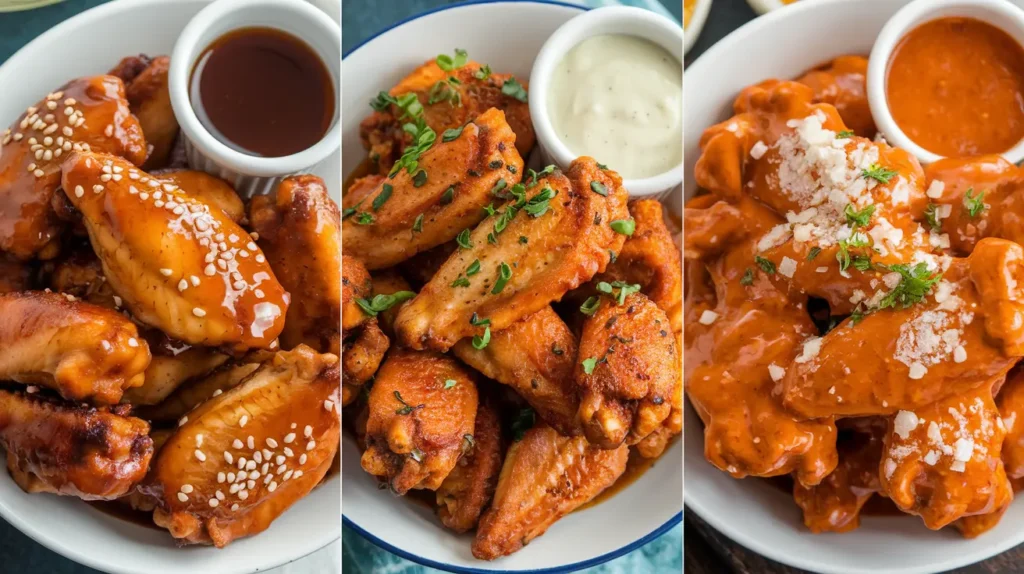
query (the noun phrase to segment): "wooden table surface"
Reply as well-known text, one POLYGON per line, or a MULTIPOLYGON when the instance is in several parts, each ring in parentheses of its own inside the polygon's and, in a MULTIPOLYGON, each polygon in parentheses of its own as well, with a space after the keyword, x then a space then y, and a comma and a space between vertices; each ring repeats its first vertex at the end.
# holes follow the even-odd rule
MULTIPOLYGON (((788 567, 767 559, 735 543, 712 528, 687 508, 684 518, 684 571, 688 574, 813 574, 803 570, 788 567)), ((686 57, 687 65, 717 41, 756 16, 745 0, 714 0, 710 13, 700 37, 686 57)), ((978 564, 951 571, 949 574, 1024 574, 1024 544, 1014 549, 978 564)))

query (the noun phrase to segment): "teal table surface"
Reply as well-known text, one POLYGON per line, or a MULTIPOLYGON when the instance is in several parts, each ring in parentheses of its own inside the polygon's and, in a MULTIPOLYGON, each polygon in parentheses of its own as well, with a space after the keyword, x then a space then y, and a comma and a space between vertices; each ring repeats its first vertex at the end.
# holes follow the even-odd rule
MULTIPOLYGON (((342 0, 343 51, 347 53, 370 37, 396 23, 422 12, 458 2, 442 0, 342 0)), ((657 539, 629 554, 602 565, 581 571, 587 574, 663 574, 682 573, 682 526, 678 525, 657 539)), ((343 573, 348 574, 415 574, 440 572, 434 569, 419 566, 381 550, 346 526, 343 531, 343 573)), ((592 6, 620 4, 643 6, 656 0, 592 0, 578 1, 592 6)), ((660 0, 667 11, 680 21, 682 17, 682 0, 660 0)))

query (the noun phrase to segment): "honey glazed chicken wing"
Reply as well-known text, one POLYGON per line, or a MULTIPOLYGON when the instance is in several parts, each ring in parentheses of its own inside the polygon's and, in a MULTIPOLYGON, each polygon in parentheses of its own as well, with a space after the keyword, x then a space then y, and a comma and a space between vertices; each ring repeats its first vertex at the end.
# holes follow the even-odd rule
POLYGON ((749 268, 757 236, 778 221, 778 217, 762 205, 748 198, 739 203, 737 213, 746 221, 752 236, 707 263, 689 259, 685 317, 684 376, 686 394, 704 423, 705 456, 713 465, 739 479, 748 476, 776 476, 793 473, 801 485, 816 485, 836 467, 836 429, 832 418, 802 421, 784 408, 775 389, 787 366, 798 356, 801 342, 817 333, 802 301, 792 301, 764 275, 755 275, 749 268))
POLYGON ((473 434, 462 443, 466 451, 435 493, 440 521, 447 527, 457 532, 467 532, 475 528, 483 510, 490 502, 495 490, 504 455, 499 412, 486 400, 479 405, 473 434))
POLYGON ((103 273, 102 266, 95 254, 87 245, 72 250, 58 259, 44 263, 45 284, 54 292, 72 295, 86 302, 110 309, 118 310, 120 299, 111 287, 103 273))
MULTIPOLYGON (((437 134, 460 127, 493 107, 502 111, 515 135, 515 145, 521 157, 527 157, 536 141, 525 96, 521 99, 503 93, 503 85, 521 83, 525 92, 526 82, 519 82, 512 75, 487 73, 486 77, 481 65, 472 61, 448 74, 432 60, 417 68, 390 90, 390 95, 396 98, 405 94, 414 94, 422 106, 424 120, 437 134)), ((381 173, 388 173, 412 138, 401 128, 408 118, 397 106, 384 103, 360 124, 360 136, 381 173)))
POLYGON ((168 75, 170 64, 170 58, 166 56, 159 56, 149 61, 147 66, 130 80, 126 80, 126 96, 132 112, 137 118, 150 150, 143 169, 149 170, 161 168, 166 166, 179 132, 179 125, 173 111, 168 86, 168 75))
POLYGON ((128 416, 128 407, 120 406, 100 409, 60 402, 37 395, 0 390, 0 445, 6 450, 8 467, 14 480, 27 492, 44 492, 74 496, 87 500, 109 500, 124 495, 145 477, 153 451, 153 443, 149 436, 149 425, 140 419, 128 416))
POLYGON ((467 435, 473 435, 478 408, 478 395, 474 374, 450 357, 434 353, 400 349, 391 352, 377 374, 368 398, 369 410, 365 439, 367 447, 361 458, 362 468, 372 475, 386 479, 392 491, 402 495, 415 488, 437 490, 455 466, 463 451, 467 435))
POLYGON ((937 261, 932 272, 924 267, 891 272, 881 278, 880 288, 893 294, 893 309, 883 309, 857 322, 849 319, 823 337, 805 340, 800 357, 788 369, 782 382, 782 396, 787 408, 804 417, 882 415, 920 408, 948 397, 968 392, 989 380, 1004 376, 1024 352, 1024 329, 1018 324, 1024 298, 1016 284, 1024 279, 1024 247, 1001 239, 984 239, 968 259, 946 260, 949 266, 942 272, 937 261), (927 286, 920 302, 905 308, 897 299, 914 281, 927 286))
POLYGON ((67 399, 73 401, 91 400, 99 404, 117 404, 125 390, 141 385, 151 358, 147 342, 139 336, 135 325, 121 314, 76 300, 72 297, 54 293, 25 292, 0 295, 0 380, 11 380, 51 388, 67 399))
POLYGON ((322 352, 340 353, 340 334, 337 323, 342 308, 340 287, 338 278, 341 274, 341 252, 340 213, 337 206, 329 196, 322 180, 312 174, 285 178, 279 186, 275 197, 259 196, 253 198, 250 207, 252 224, 259 236, 258 242, 280 282, 292 296, 280 342, 286 350, 304 343, 322 352))
POLYGON ((541 419, 564 435, 575 436, 583 432, 576 417, 579 406, 578 388, 572 376, 579 348, 576 336, 549 305, 524 318, 505 329, 492 333, 489 344, 480 350, 474 347, 470 339, 460 340, 452 349, 455 356, 487 377, 511 387, 533 408, 541 419))
POLYGON ((853 430, 841 432, 837 446, 839 461, 834 471, 817 485, 808 487, 797 482, 794 486, 794 499, 803 512, 804 525, 813 532, 848 532, 859 527, 861 509, 874 494, 880 491, 879 469, 882 453, 883 439, 888 427, 888 420, 879 416, 853 420, 858 421, 853 430))
POLYGON ((881 466, 881 489, 902 511, 921 516, 927 528, 938 529, 964 516, 989 514, 1006 506, 1012 498, 1012 489, 1000 457, 1005 431, 1000 415, 992 398, 992 386, 1001 383, 1002 376, 971 391, 940 400, 915 412, 904 410, 896 414, 886 435, 881 466))
POLYGON ((457 135, 442 134, 436 144, 419 158, 415 172, 403 169, 382 180, 378 187, 364 198, 350 193, 342 200, 347 214, 343 224, 346 253, 362 260, 370 270, 390 267, 421 252, 454 239, 465 229, 474 227, 486 216, 483 208, 495 200, 492 191, 519 181, 524 163, 515 147, 515 136, 500 110, 490 109, 459 129, 457 135))
POLYGON ((213 544, 220 548, 235 539, 259 533, 294 502, 308 493, 327 472, 338 448, 339 418, 336 409, 339 379, 338 358, 300 345, 295 350, 278 352, 240 384, 212 398, 188 414, 155 459, 151 473, 141 490, 160 501, 153 520, 183 543, 213 544))
POLYGON ((461 338, 485 333, 479 321, 470 321, 474 316, 489 320, 490 331, 498 331, 541 309, 604 270, 610 259, 610 251, 620 251, 626 236, 618 232, 629 218, 626 206, 627 193, 616 173, 601 169, 593 159, 584 157, 574 160, 566 174, 555 171, 537 181, 530 178, 522 191, 512 186, 517 199, 480 224, 417 295, 399 313, 396 324, 399 341, 412 348, 445 351, 461 338))
POLYGON ((542 534, 556 521, 591 500, 616 481, 626 469, 629 447, 623 446, 609 450, 601 449, 587 443, 584 437, 565 437, 545 425, 537 425, 510 447, 500 473, 493 503, 481 518, 472 549, 473 555, 480 559, 490 560, 514 553, 542 534))
POLYGON ((100 258, 106 278, 135 318, 164 332, 171 337, 194 345, 221 346, 233 351, 270 347, 283 328, 290 297, 275 277, 265 256, 244 230, 220 211, 190 197, 185 189, 157 180, 117 157, 92 153, 75 153, 63 163, 63 186, 72 202, 82 212, 93 249, 100 258))
POLYGON ((679 353, 666 314, 642 293, 619 297, 620 305, 612 296, 599 299, 599 307, 584 323, 574 378, 582 393, 578 417, 589 443, 601 448, 613 449, 622 444, 634 445, 659 428, 672 411, 671 399, 680 375, 679 353))
POLYGON ((6 256, 0 255, 0 294, 11 293, 28 290, 32 279, 32 268, 27 265, 6 256))
POLYGON ((217 208, 238 225, 247 225, 245 207, 241 199, 229 183, 224 180, 204 172, 184 169, 162 169, 150 174, 163 183, 168 183, 185 190, 191 198, 202 202, 213 208, 217 208))
POLYGON ((230 361, 204 375, 188 379, 174 389, 166 398, 150 406, 143 405, 135 410, 137 415, 155 423, 168 423, 177 422, 190 411, 204 402, 238 385, 261 366, 261 362, 247 354, 240 359, 230 361))
POLYGON ((71 152, 92 150, 116 154, 132 164, 141 165, 145 159, 147 148, 142 131, 135 117, 131 114, 122 82, 114 76, 96 76, 73 80, 30 107, 0 137, 0 249, 20 259, 51 258, 58 250, 57 239, 63 226, 52 210, 51 201, 56 189, 61 186, 61 163, 71 152))
POLYGON ((144 374, 144 381, 142 385, 128 389, 122 397, 122 401, 136 406, 145 405, 156 405, 162 402, 188 380, 205 375, 228 361, 228 356, 205 347, 191 347, 177 354, 168 355, 154 352, 152 359, 144 374))
POLYGON ((827 103, 834 106, 844 122, 856 135, 870 139, 875 137, 876 129, 867 98, 866 80, 868 61, 866 57, 855 55, 845 55, 834 59, 822 66, 807 72, 796 81, 813 89, 813 98, 816 103, 827 103))

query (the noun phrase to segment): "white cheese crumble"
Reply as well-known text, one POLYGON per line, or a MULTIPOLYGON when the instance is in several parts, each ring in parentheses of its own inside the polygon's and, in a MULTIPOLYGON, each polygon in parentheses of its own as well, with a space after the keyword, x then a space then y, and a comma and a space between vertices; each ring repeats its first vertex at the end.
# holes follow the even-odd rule
POLYGON ((909 438, 911 432, 917 428, 921 422, 915 413, 908 411, 900 410, 894 418, 893 423, 893 430, 901 439, 906 440, 909 438))
POLYGON ((750 154, 753 159, 757 160, 761 159, 768 150, 768 146, 764 142, 759 140, 754 145, 751 149, 750 154))
POLYGON ((717 320, 719 316, 716 312, 709 310, 704 310, 699 319, 699 323, 705 325, 711 325, 717 320))
POLYGON ((784 378, 786 373, 786 369, 775 364, 776 363, 771 363, 768 367, 769 373, 773 381, 777 382, 784 378))
POLYGON ((801 355, 796 358, 794 362, 801 363, 805 363, 818 356, 821 348, 822 341, 820 337, 815 336, 811 336, 804 342, 801 355))
POLYGON ((778 267, 778 270, 780 274, 788 278, 792 278, 796 270, 797 266, 797 262, 789 257, 784 256, 781 261, 778 267))

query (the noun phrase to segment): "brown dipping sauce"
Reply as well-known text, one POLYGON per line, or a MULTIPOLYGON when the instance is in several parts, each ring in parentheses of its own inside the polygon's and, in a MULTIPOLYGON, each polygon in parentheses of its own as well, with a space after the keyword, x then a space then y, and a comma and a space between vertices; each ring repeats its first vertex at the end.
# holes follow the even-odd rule
POLYGON ((948 157, 957 157, 1001 153, 1010 149, 1024 137, 1024 49, 1007 33, 992 25, 972 18, 950 17, 930 21, 915 28, 898 43, 890 60, 886 83, 888 105, 895 121, 911 140, 931 152, 948 157))
POLYGON ((331 126, 335 112, 335 93, 331 74, 316 52, 302 40, 276 28, 241 28, 223 35, 206 48, 195 65, 190 82, 190 100, 199 120, 219 140, 241 152, 262 157, 283 157, 303 151, 320 141, 331 126))

